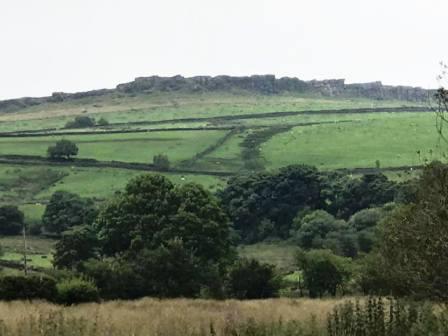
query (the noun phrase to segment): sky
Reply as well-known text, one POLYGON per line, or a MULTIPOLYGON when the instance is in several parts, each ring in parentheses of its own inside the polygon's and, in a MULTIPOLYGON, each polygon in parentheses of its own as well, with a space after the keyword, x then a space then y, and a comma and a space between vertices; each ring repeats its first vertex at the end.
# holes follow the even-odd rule
POLYGON ((114 0, 0 0, 0 99, 28 96, 45 96, 57 91, 74 92, 113 87, 120 83, 132 81, 136 77, 156 75, 162 76, 229 75, 273 74, 278 77, 289 76, 307 80, 316 79, 345 78, 348 83, 381 81, 385 84, 418 86, 430 88, 438 87, 437 76, 441 70, 439 63, 448 60, 448 0, 114 0))

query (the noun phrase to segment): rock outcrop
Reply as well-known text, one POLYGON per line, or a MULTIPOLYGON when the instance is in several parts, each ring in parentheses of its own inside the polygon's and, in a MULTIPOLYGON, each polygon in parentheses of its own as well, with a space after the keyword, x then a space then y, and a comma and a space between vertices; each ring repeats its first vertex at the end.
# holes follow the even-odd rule
POLYGON ((25 98, 0 101, 0 112, 13 111, 38 104, 60 102, 117 93, 126 94, 149 94, 153 92, 173 92, 177 91, 192 92, 202 92, 225 91, 232 92, 245 91, 260 94, 270 95, 286 93, 303 93, 331 97, 361 97, 380 100, 391 99, 414 101, 418 102, 426 100, 433 91, 417 87, 384 85, 380 82, 353 84, 346 84, 344 79, 316 80, 304 81, 294 77, 287 77, 277 78, 273 75, 258 75, 238 77, 228 76, 207 76, 185 77, 179 75, 171 77, 161 77, 157 76, 145 77, 140 77, 129 83, 120 84, 114 89, 106 89, 75 93, 55 92, 50 97, 34 98, 25 98))

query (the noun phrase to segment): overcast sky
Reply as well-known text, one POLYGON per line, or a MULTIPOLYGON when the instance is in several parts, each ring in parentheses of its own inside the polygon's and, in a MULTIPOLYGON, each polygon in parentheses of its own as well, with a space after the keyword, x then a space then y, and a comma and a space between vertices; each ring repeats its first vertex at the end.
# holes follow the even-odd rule
POLYGON ((114 0, 0 0, 0 99, 27 96, 48 95, 55 91, 74 92, 84 90, 115 87, 118 83, 130 81, 139 76, 160 75, 233 75, 274 74, 278 76, 292 76, 306 79, 346 78, 347 82, 364 82, 380 80, 384 83, 431 87, 437 86, 436 77, 440 71, 439 62, 448 60, 448 0, 114 0))

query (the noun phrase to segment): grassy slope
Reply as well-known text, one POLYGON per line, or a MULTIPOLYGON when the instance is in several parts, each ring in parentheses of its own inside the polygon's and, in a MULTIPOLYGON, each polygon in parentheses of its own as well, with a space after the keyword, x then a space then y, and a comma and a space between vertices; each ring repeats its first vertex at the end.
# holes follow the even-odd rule
POLYGON ((434 117, 431 113, 412 114, 400 113, 394 114, 390 113, 374 119, 364 118, 355 123, 331 124, 302 127, 296 127, 286 133, 277 135, 262 146, 262 154, 266 160, 268 168, 278 168, 289 164, 300 163, 311 164, 323 169, 360 167, 375 167, 375 161, 379 160, 382 167, 423 164, 425 158, 430 159, 442 159, 444 148, 440 146, 440 142, 434 126, 434 117))
POLYGON ((310 110, 384 106, 392 106, 415 105, 415 103, 398 101, 373 101, 366 99, 336 99, 296 95, 277 95, 273 96, 255 95, 243 92, 233 93, 209 93, 197 94, 175 93, 156 93, 148 95, 141 94, 134 97, 123 95, 111 95, 100 97, 92 97, 71 101, 33 106, 14 113, 0 113, 0 130, 11 130, 21 128, 38 128, 61 127, 71 118, 75 115, 87 114, 96 117, 105 117, 111 122, 121 122, 175 119, 190 117, 209 117, 227 115, 260 113, 265 112, 310 110))

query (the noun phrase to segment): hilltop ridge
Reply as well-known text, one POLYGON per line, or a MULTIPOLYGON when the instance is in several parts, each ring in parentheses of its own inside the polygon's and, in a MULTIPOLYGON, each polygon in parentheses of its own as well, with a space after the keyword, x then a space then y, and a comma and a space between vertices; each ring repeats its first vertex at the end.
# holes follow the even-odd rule
POLYGON ((315 80, 305 81, 295 77, 285 77, 277 78, 273 75, 257 75, 237 77, 231 76, 206 76, 184 77, 179 75, 171 77, 152 76, 148 77, 138 77, 134 81, 117 85, 115 89, 103 89, 74 93, 54 92, 51 96, 35 98, 27 97, 0 101, 0 112, 11 112, 24 108, 45 103, 61 102, 69 100, 75 100, 90 97, 97 97, 112 94, 150 94, 156 92, 174 92, 181 91, 195 93, 221 91, 233 92, 241 90, 259 94, 272 95, 285 93, 304 94, 313 94, 330 97, 357 97, 381 100, 393 100, 422 101, 426 100, 432 91, 417 87, 384 85, 379 81, 367 83, 360 83, 346 84, 344 79, 315 80))

